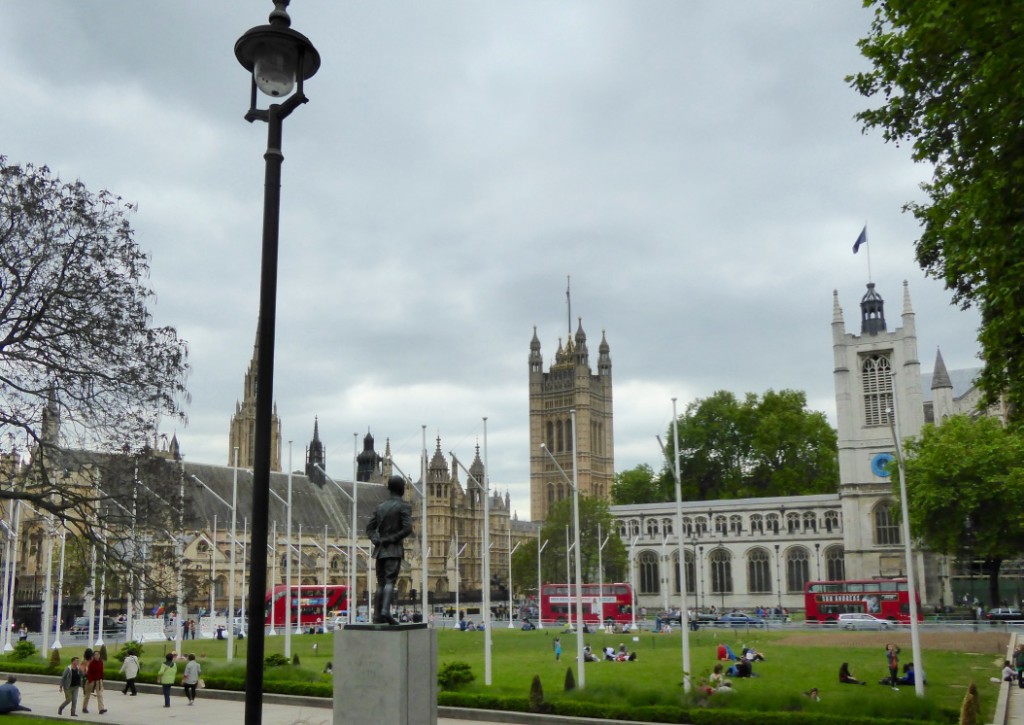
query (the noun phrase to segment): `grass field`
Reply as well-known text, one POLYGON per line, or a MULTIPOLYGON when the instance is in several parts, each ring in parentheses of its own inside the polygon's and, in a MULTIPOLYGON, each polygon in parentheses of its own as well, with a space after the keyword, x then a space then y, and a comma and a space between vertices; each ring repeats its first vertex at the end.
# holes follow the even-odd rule
MULTIPOLYGON (((877 682, 887 674, 883 645, 890 640, 902 647, 901 662, 911 661, 909 633, 810 631, 749 631, 703 630, 690 634, 692 674, 695 684, 708 675, 716 663, 716 646, 727 642, 738 654, 744 646, 754 646, 768 658, 754 665, 755 678, 734 680, 734 694, 710 696, 705 705, 764 711, 797 710, 942 721, 944 712, 958 711, 969 682, 977 682, 985 721, 991 721, 998 689, 988 678, 998 676, 1008 639, 1004 632, 923 633, 923 661, 928 683, 924 702, 917 700, 912 685, 895 692, 877 682), (839 685, 837 674, 841 662, 848 662, 853 675, 870 683, 865 686, 839 685), (813 702, 801 693, 819 687, 821 702, 813 702)), ((577 683, 580 675, 575 663, 576 636, 551 628, 527 632, 498 627, 492 631, 492 686, 485 685, 484 633, 447 630, 439 631, 439 666, 452 662, 468 662, 476 678, 465 690, 526 697, 534 675, 539 675, 547 701, 565 697, 589 701, 608 701, 624 704, 679 704, 683 698, 680 634, 591 634, 584 639, 596 652, 607 645, 617 649, 621 643, 638 654, 635 662, 599 662, 586 664, 585 689, 564 693, 566 669, 572 667, 577 683), (562 659, 556 662, 553 646, 554 637, 562 639, 562 659)), ((292 653, 300 657, 301 668, 274 668, 268 676, 329 681, 321 671, 332 658, 333 634, 292 636, 292 653)), ((198 640, 183 643, 183 652, 196 654, 207 673, 229 669, 243 675, 246 640, 238 641, 234 665, 225 663, 226 642, 198 640)), ((155 670, 165 652, 172 650, 173 642, 146 644, 142 658, 145 671, 155 670)), ((284 652, 284 636, 266 637, 266 655, 284 652)), ((67 644, 62 652, 65 660, 85 647, 67 644)))

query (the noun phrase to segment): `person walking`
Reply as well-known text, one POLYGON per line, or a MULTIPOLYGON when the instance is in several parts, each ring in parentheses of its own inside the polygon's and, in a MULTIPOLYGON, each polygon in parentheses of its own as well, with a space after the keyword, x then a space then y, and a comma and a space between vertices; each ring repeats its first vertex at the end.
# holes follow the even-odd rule
POLYGON ((562 650, 562 646, 559 638, 555 638, 554 643, 554 650, 556 661, 559 661, 562 650))
POLYGON ((188 705, 193 705, 195 700, 197 688, 201 672, 201 665, 197 662, 194 654, 188 654, 188 660, 183 671, 182 683, 186 697, 188 698, 188 705))
POLYGON ((126 655, 119 671, 125 675, 125 684, 122 693, 127 695, 129 690, 131 691, 131 696, 137 696, 136 681, 140 668, 140 662, 134 650, 132 650, 126 655))
POLYGON ((164 698, 164 708, 170 708, 170 697, 171 689, 177 674, 177 669, 174 660, 174 652, 166 654, 164 663, 161 664, 157 676, 157 681, 162 687, 164 698))
POLYGON ((59 689, 64 695, 65 699, 58 709, 58 714, 62 714, 65 707, 70 704, 71 708, 70 716, 77 716, 76 711, 77 707, 79 690, 82 685, 82 676, 79 657, 72 657, 71 661, 62 674, 59 689))
POLYGON ((99 651, 92 651, 92 658, 87 665, 82 712, 87 714, 90 697, 95 696, 97 704, 99 708, 99 715, 108 712, 104 706, 103 694, 104 690, 104 665, 99 651))

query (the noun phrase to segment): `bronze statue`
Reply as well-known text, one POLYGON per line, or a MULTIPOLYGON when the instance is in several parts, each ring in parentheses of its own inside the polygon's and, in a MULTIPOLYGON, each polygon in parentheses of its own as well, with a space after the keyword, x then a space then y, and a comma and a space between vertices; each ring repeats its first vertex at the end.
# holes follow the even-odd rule
POLYGON ((400 623, 391 615, 391 605, 404 554, 403 540, 412 533, 411 505, 403 500, 405 488, 405 479, 398 475, 391 475, 387 484, 391 497, 378 506, 367 527, 366 534, 374 546, 372 555, 376 562, 377 587, 374 598, 374 612, 373 623, 378 624, 385 623, 396 626, 400 623))

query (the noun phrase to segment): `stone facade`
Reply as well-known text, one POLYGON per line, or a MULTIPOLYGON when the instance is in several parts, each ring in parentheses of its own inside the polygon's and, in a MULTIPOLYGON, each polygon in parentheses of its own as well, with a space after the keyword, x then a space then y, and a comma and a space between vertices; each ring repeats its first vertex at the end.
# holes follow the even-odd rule
POLYGON ((549 370, 544 373, 541 346, 535 327, 530 346, 529 369, 530 477, 531 521, 544 522, 551 504, 572 495, 572 488, 558 468, 571 478, 575 445, 578 484, 582 495, 608 500, 614 478, 613 412, 611 362, 608 344, 602 332, 596 375, 591 370, 586 336, 580 318, 575 337, 570 335, 563 348, 561 340, 549 370), (572 426, 573 410, 575 414, 575 432, 572 426))

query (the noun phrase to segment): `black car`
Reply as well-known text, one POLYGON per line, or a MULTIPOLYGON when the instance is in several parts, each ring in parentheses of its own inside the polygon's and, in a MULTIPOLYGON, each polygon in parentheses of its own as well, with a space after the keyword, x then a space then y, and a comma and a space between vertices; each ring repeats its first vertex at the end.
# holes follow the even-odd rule
MULTIPOLYGON (((68 632, 71 636, 80 637, 88 636, 89 630, 89 617, 82 616, 75 619, 68 632)), ((126 628, 124 623, 119 621, 113 617, 104 617, 103 629, 103 633, 107 635, 114 635, 123 633, 126 628)), ((94 629, 94 634, 99 635, 99 622, 97 618, 93 625, 94 629)))

